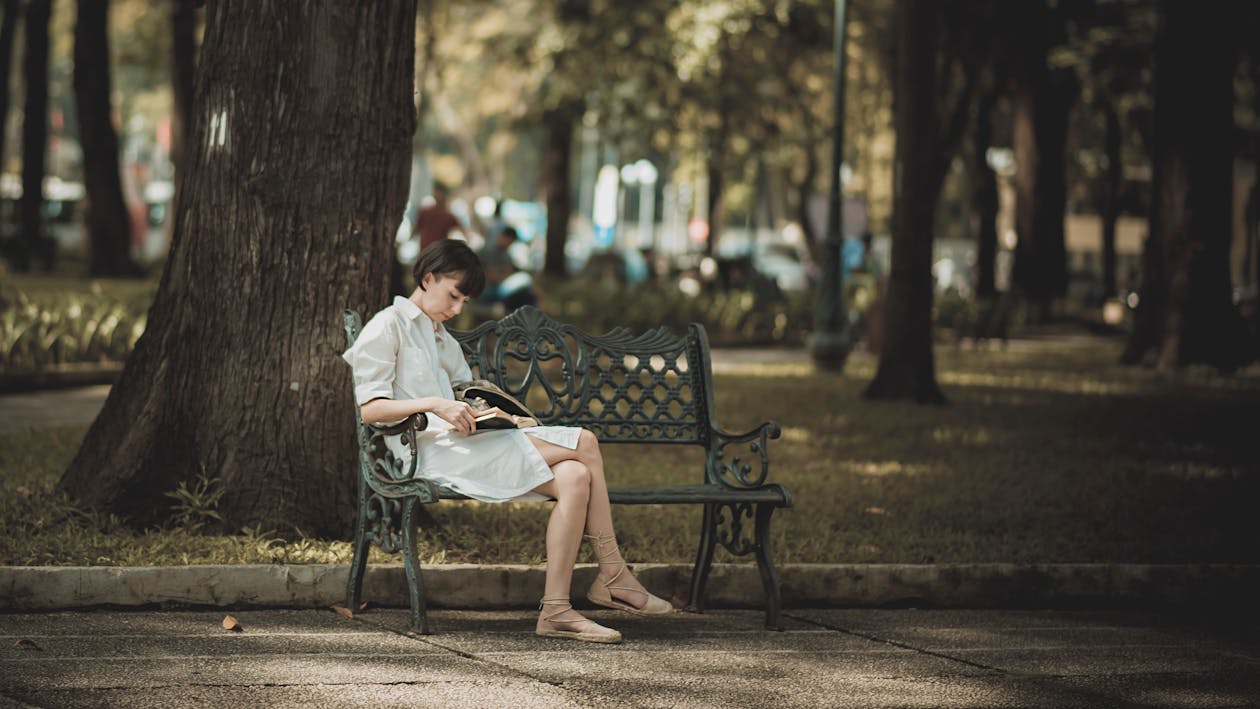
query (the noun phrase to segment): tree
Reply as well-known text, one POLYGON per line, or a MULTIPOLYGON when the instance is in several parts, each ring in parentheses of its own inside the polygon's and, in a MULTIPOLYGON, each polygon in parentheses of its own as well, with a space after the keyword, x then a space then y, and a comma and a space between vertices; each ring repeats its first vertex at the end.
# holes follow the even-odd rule
POLYGON ((385 303, 392 243, 406 202, 413 110, 415 0, 351 3, 222 1, 209 6, 195 93, 193 128, 183 187, 175 208, 175 238, 145 331, 59 486, 85 503, 147 526, 171 514, 165 493, 204 476, 223 491, 218 509, 226 528, 292 526, 314 534, 345 534, 354 514, 355 443, 349 373, 338 355, 344 348, 340 313, 347 306, 371 313, 385 303))
POLYGON ((86 198, 85 224, 90 250, 89 270, 92 276, 132 276, 140 273, 130 256, 131 220, 123 198, 118 155, 118 138, 113 125, 108 27, 109 0, 78 0, 74 44, 74 88, 84 161, 84 182, 86 198))
POLYGON ((937 114, 937 50, 940 8, 933 0, 898 0, 896 12, 897 59, 895 73, 895 98, 896 156, 891 270, 884 322, 885 336, 876 375, 863 394, 869 398, 911 398, 922 403, 944 403, 944 399, 935 378, 931 331, 932 287, 931 261, 934 215, 943 171, 939 164, 941 151, 937 114))
POLYGON ((572 99, 544 112, 543 119, 546 135, 541 169, 541 185, 548 215, 544 271, 549 277, 564 278, 567 274, 565 250, 572 211, 570 174, 574 129, 582 114, 582 103, 572 99))
POLYGON ((1165 2, 1156 43, 1155 65, 1154 196, 1145 254, 1139 312, 1122 360, 1134 364, 1152 353, 1159 369, 1170 369, 1201 362, 1229 372, 1257 357, 1253 343, 1248 341, 1242 320, 1232 301, 1229 260, 1235 127, 1233 78, 1237 54, 1231 35, 1229 8, 1180 0, 1165 2), (1184 57, 1195 57, 1193 65, 1186 65, 1184 57))
MULTIPOLYGON (((2 0, 3 18, 0 22, 0 127, 6 126, 10 105, 10 83, 12 54, 17 24, 20 14, 21 5, 19 0, 2 0)), ((0 129, 0 167, 4 163, 7 131, 0 129)))
POLYGON ((1012 278, 1018 291, 1039 307, 1038 318, 1048 318, 1051 301, 1067 293, 1067 265, 1064 223, 1066 200, 1065 150, 1069 114, 1077 91, 1072 71, 1049 66, 1049 52, 1065 40, 1065 27, 1069 10, 1065 2, 1052 8, 1041 0, 1013 4, 1018 10, 1013 34, 1021 38, 1014 64, 1012 145, 1016 167, 1015 183, 1017 243, 1012 278))
POLYGON ((40 255, 46 267, 50 267, 54 257, 54 245, 43 235, 43 181, 46 163, 48 96, 48 32, 51 10, 51 0, 31 0, 27 8, 25 27, 26 51, 23 66, 25 97, 23 125, 22 196, 18 208, 20 227, 15 264, 19 271, 29 270, 32 258, 40 255))
POLYGON ((186 147, 192 122, 193 98, 196 61, 197 0, 170 0, 172 43, 171 68, 171 80, 173 103, 171 126, 171 157, 174 168, 173 182, 175 195, 173 203, 177 203, 184 172, 186 147))
POLYGON ((1126 164, 1147 161, 1148 118, 1151 100, 1150 59, 1154 43, 1155 5, 1128 0, 1091 0, 1068 27, 1068 42, 1052 51, 1051 60, 1056 66, 1073 68, 1080 91, 1081 109, 1069 154, 1093 154, 1079 165, 1085 174, 1085 203, 1096 207, 1101 221, 1101 294, 1107 298, 1118 294, 1116 237, 1117 223, 1125 197, 1124 168, 1126 164))
POLYGON ((985 53, 977 40, 993 10, 992 0, 975 0, 944 5, 922 0, 901 0, 897 6, 897 56, 894 87, 896 143, 891 265, 883 327, 885 334, 876 375, 863 394, 869 399, 906 398, 923 403, 945 403, 936 381, 932 348, 932 248, 936 211, 944 179, 965 131, 980 84, 985 53))

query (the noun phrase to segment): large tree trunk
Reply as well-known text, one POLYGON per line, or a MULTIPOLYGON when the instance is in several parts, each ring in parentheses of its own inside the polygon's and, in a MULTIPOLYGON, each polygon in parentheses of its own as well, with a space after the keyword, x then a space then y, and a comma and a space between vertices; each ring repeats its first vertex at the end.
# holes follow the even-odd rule
POLYGON ((546 130, 546 142, 542 159, 542 182, 547 212, 546 248, 544 270, 547 275, 563 279, 567 274, 565 254, 570 216, 572 212, 570 181, 571 162, 574 128, 581 111, 580 105, 567 104, 549 111, 543 116, 546 130))
POLYGON ((1067 267, 1064 225, 1066 200, 1065 150, 1069 115, 1074 91, 1068 70, 1049 68, 1047 54, 1062 38, 1062 20, 1039 2, 1022 4, 1021 27, 1029 39, 1022 47, 1013 99, 1013 127, 1012 144, 1016 166, 1016 230, 1018 235, 1012 279, 1021 295, 1038 307, 1037 317, 1048 318, 1052 301, 1066 294, 1067 267))
POLYGON ((1106 126, 1105 151, 1107 160, 1105 193, 1101 215, 1102 237, 1102 292, 1105 299, 1117 296, 1117 267, 1116 232, 1123 179, 1123 170, 1121 150, 1121 126, 1116 108, 1112 100, 1107 99, 1103 108, 1106 126))
POLYGON ((996 297, 996 260, 998 243, 997 220, 999 209, 999 196, 997 180, 993 170, 988 164, 987 153, 992 141, 992 113, 998 97, 996 88, 992 88, 982 96, 977 107, 969 163, 971 178, 972 231, 975 235, 977 244, 976 293, 978 298, 991 299, 996 297))
MULTIPOLYGON (((191 131, 196 60, 196 33, 197 19, 196 8, 197 0, 171 0, 172 58, 172 88, 173 100, 171 142, 171 158, 174 168, 173 182, 174 196, 171 204, 177 204, 183 180, 189 137, 191 131)), ((173 234, 174 219, 168 219, 168 241, 173 234)))
POLYGON ((898 0, 896 24, 897 54, 895 90, 896 153, 894 183, 894 208, 891 267, 884 323, 884 340, 876 375, 863 394, 868 398, 909 398, 925 404, 945 402, 935 378, 931 330, 932 288, 931 264, 934 215, 940 184, 941 149, 937 117, 936 59, 939 7, 935 0, 898 0))
POLYGON ((25 28, 26 50, 23 69, 25 92, 25 105, 23 123, 22 195, 18 209, 20 228, 15 265, 21 271, 29 270, 32 258, 43 257, 45 268, 50 267, 54 256, 53 246, 43 235, 43 201, 42 184, 45 172, 48 125, 48 32, 52 0, 31 0, 27 8, 25 28))
POLYGON ((1165 370, 1203 362, 1229 372, 1257 356, 1246 336, 1242 320, 1232 302, 1229 263, 1233 168, 1234 105, 1233 80, 1235 53, 1220 34, 1225 19, 1219 8, 1181 0, 1165 2, 1156 52, 1154 161, 1156 170, 1147 263, 1159 266, 1144 274, 1141 300, 1147 316, 1139 318, 1124 357, 1133 363, 1153 349, 1158 367, 1165 370), (1186 65, 1184 57, 1196 57, 1193 66, 1186 65))
POLYGON ((201 475, 218 480, 224 491, 218 509, 228 530, 254 525, 323 534, 346 534, 353 519, 356 464, 350 376, 339 356, 345 345, 340 313, 345 307, 371 313, 385 304, 391 246, 406 201, 413 111, 415 0, 348 3, 223 0, 208 7, 184 185, 175 212, 177 235, 144 334, 58 487, 92 506, 148 526, 171 515, 164 493, 201 475))
MULTIPOLYGON (((21 5, 20 0, 2 0, 3 18, 0 22, 0 128, 7 126, 10 104, 10 78, 12 71, 12 57, 17 24, 20 15, 21 5)), ((7 142, 7 131, 0 129, 0 165, 4 164, 5 150, 7 142)))
POLYGON ((112 120, 111 81, 108 29, 109 0, 78 0, 74 44, 74 87, 84 164, 84 182, 86 198, 85 224, 90 251, 89 270, 92 276, 134 276, 140 273, 130 255, 131 220, 123 198, 118 155, 118 141, 112 120))
MULTIPOLYGON (((707 173, 708 235, 704 245, 704 253, 711 257, 716 251, 717 242, 720 240, 724 224, 723 214, 724 210, 723 201, 725 193, 725 152, 726 140, 723 130, 710 147, 706 165, 707 173)), ((727 120, 722 119, 723 127, 727 120)))

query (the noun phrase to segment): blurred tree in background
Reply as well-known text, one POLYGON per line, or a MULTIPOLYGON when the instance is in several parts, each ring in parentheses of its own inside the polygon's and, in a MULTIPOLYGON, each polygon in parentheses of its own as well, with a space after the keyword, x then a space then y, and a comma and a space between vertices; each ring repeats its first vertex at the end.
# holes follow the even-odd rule
POLYGON ((77 7, 74 48, 74 87, 82 150, 85 193, 85 235, 90 252, 89 273, 94 276, 134 276, 138 268, 130 256, 132 224, 123 198, 119 160, 119 141, 114 127, 111 88, 112 82, 108 35, 109 0, 78 0, 77 7))

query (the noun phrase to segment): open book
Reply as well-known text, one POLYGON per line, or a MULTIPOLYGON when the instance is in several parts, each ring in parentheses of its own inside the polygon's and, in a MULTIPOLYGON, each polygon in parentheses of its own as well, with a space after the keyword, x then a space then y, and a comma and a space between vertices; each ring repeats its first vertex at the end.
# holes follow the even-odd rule
POLYGON ((523 428, 538 425, 538 421, 531 417, 509 414, 496 407, 490 407, 477 412, 475 416, 475 430, 471 433, 476 433, 489 430, 497 430, 515 428, 523 428))
POLYGON ((488 430, 496 430, 536 426, 540 423, 524 405, 501 388, 487 380, 476 380, 457 383, 452 386, 457 400, 468 403, 475 411, 475 428, 473 433, 488 430))

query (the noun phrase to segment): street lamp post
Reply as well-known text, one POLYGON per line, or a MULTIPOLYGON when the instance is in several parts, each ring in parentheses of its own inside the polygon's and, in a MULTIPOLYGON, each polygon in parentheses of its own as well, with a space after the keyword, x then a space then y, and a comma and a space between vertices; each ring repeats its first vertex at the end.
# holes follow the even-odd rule
POLYGON ((835 79, 833 142, 831 180, 827 226, 822 252, 821 278, 815 315, 815 329, 809 339, 808 346, 815 365, 821 369, 837 371, 842 370, 852 346, 852 337, 843 297, 843 277, 841 255, 843 243, 842 226, 841 167, 843 160, 844 111, 845 103, 845 50, 846 0, 836 0, 834 31, 835 79))

